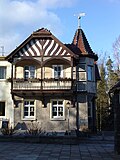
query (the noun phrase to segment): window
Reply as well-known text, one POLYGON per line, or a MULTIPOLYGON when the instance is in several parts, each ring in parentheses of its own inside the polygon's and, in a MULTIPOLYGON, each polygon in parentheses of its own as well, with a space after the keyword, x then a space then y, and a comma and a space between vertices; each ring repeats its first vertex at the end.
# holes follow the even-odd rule
POLYGON ((52 116, 51 116, 54 120, 54 118, 63 119, 64 117, 64 109, 63 100, 53 100, 52 103, 52 116))
POLYGON ((24 101, 24 118, 34 118, 35 114, 35 110, 34 112, 35 108, 34 105, 34 101, 30 100, 32 101, 25 100, 27 101, 24 101))
POLYGON ((82 64, 80 66, 79 64, 78 73, 78 80, 81 81, 86 81, 86 75, 85 66, 86 65, 82 64))
POLYGON ((0 116, 5 116, 5 102, 0 102, 0 116))
POLYGON ((26 79, 31 78, 35 78, 35 66, 25 66, 24 69, 24 78, 26 79))
POLYGON ((88 66, 88 71, 87 69, 88 73, 88 81, 92 81, 93 79, 93 67, 92 66, 88 66))
POLYGON ((6 67, 2 66, 0 66, 0 79, 6 79, 6 67))
POLYGON ((55 78, 59 78, 63 77, 63 66, 61 65, 53 65, 53 77, 55 78))
POLYGON ((92 102, 90 100, 88 103, 88 117, 92 117, 92 102))

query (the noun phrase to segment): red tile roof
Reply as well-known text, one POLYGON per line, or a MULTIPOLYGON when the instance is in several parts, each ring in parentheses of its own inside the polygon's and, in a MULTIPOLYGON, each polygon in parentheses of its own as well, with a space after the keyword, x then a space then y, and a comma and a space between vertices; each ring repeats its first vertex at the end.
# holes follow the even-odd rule
POLYGON ((94 58, 96 61, 98 59, 97 55, 93 52, 85 35, 82 29, 77 29, 77 30, 74 36, 72 44, 67 44, 66 46, 69 48, 76 54, 83 56, 86 55, 84 56, 89 56, 94 58))
POLYGON ((82 29, 77 29, 77 30, 73 39, 73 42, 72 43, 77 46, 80 50, 82 54, 88 53, 89 54, 94 54, 90 46, 84 33, 82 29))

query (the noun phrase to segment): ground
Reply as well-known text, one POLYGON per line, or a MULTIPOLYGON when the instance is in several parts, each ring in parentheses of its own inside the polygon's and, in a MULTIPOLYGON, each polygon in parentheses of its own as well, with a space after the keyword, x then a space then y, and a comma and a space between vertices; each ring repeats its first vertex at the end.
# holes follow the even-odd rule
POLYGON ((114 152, 114 137, 112 136, 107 136, 103 137, 99 136, 92 136, 92 137, 83 140, 78 144, 74 145, 54 144, 44 144, 32 143, 4 142, 0 142, 0 160, 120 160, 120 155, 116 155, 114 152))

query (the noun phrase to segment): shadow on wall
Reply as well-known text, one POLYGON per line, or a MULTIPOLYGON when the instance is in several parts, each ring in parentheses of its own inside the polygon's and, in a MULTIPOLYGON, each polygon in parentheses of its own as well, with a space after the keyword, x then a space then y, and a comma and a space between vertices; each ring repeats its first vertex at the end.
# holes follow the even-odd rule
POLYGON ((15 127, 16 130, 20 129, 23 130, 27 130, 28 129, 26 124, 24 123, 26 122, 20 123, 18 122, 16 126, 15 127))

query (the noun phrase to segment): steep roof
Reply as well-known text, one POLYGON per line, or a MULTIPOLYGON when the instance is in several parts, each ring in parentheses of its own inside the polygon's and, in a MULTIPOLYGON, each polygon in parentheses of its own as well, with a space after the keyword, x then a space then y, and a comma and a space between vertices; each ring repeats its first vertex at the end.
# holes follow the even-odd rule
POLYGON ((34 49, 33 47, 30 49, 33 51, 32 55, 39 56, 41 55, 37 53, 36 54, 36 50, 41 50, 41 54, 43 51, 43 47, 44 49, 44 53, 46 48, 46 56, 47 54, 47 50, 48 46, 50 46, 49 50, 54 49, 56 52, 57 55, 59 51, 59 55, 64 56, 64 55, 68 56, 77 57, 77 55, 73 52, 60 41, 48 30, 44 28, 41 28, 34 32, 23 42, 14 50, 6 57, 6 59, 11 60, 12 57, 23 55, 30 55, 29 49, 30 47, 34 45, 34 49), (57 46, 55 49, 55 45, 57 46), (35 51, 35 47, 37 48, 35 51))
POLYGON ((82 56, 88 56, 92 57, 96 60, 98 59, 97 55, 93 52, 85 35, 82 29, 77 29, 74 36, 72 44, 67 44, 66 46, 69 48, 75 53, 82 56))

